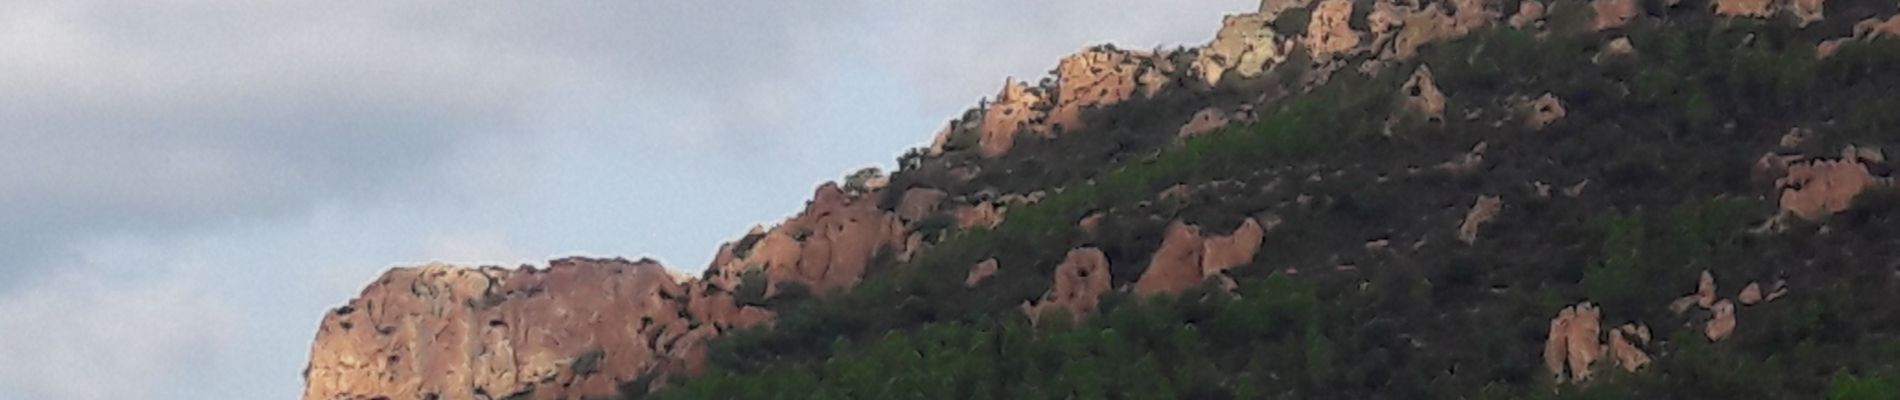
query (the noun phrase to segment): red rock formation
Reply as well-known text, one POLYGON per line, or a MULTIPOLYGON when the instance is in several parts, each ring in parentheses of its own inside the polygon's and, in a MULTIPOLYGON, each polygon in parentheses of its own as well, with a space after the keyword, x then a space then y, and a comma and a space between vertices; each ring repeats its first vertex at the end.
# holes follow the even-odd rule
POLYGON ((1637 0, 1592 0, 1592 6, 1595 11, 1596 18, 1591 28, 1597 30, 1603 30, 1619 28, 1627 24, 1641 13, 1640 5, 1637 0))
POLYGON ((1707 324, 1705 328, 1705 334, 1712 341, 1719 341, 1731 335, 1736 328, 1735 305, 1725 299, 1717 301, 1710 309, 1713 313, 1713 317, 1707 324))
POLYGON ((1818 220, 1846 210, 1855 196, 1869 187, 1876 185, 1877 181, 1870 172, 1867 165, 1857 160, 1817 160, 1789 165, 1787 176, 1779 180, 1777 184, 1781 191, 1779 202, 1781 210, 1807 220, 1818 220))
POLYGON ((1581 382, 1590 378, 1592 372, 1590 368, 1603 353, 1602 344, 1599 340, 1601 312, 1589 302, 1584 302, 1577 305, 1565 308, 1551 321, 1544 350, 1545 367, 1560 382, 1581 382))
POLYGON ((1148 267, 1135 284, 1135 292, 1142 295, 1175 294, 1200 284, 1205 280, 1223 278, 1225 270, 1252 262, 1264 237, 1265 229, 1254 218, 1247 218, 1234 232, 1224 236, 1218 235, 1203 237, 1200 229, 1177 220, 1169 225, 1162 243, 1153 256, 1148 267))
POLYGON ((826 183, 818 188, 805 211, 760 235, 746 255, 715 259, 723 262, 710 266, 713 285, 734 291, 741 276, 748 271, 760 270, 767 279, 767 296, 775 296, 781 283, 792 282, 808 286, 818 295, 854 284, 863 276, 865 270, 880 251, 892 251, 902 255, 910 243, 902 222, 896 214, 880 210, 876 204, 877 195, 847 196, 834 183, 826 183))
POLYGON ((1469 245, 1477 240, 1478 231, 1481 226, 1493 219, 1503 206, 1500 197, 1487 195, 1480 197, 1467 213, 1459 228, 1458 238, 1469 245))
POLYGON ((1261 12, 1228 16, 1223 19, 1223 25, 1212 42, 1199 50, 1193 63, 1195 71, 1199 74, 1203 83, 1212 86, 1219 84, 1226 71, 1231 70, 1243 78, 1253 78, 1259 76, 1272 66, 1284 61, 1287 56, 1290 42, 1279 41, 1271 28, 1272 17, 1261 12))
POLYGON ((995 206, 988 202, 984 202, 975 206, 962 206, 954 212, 958 227, 962 229, 967 229, 979 227, 986 228, 993 228, 1002 222, 1002 214, 995 206))
POLYGON ((1561 101, 1552 94, 1547 93, 1525 105, 1524 110, 1527 116, 1525 120, 1528 127, 1533 130, 1541 130, 1558 120, 1562 119, 1568 114, 1561 101))
POLYGON ((1555 381, 1562 382, 1567 378, 1568 326, 1575 318, 1575 310, 1571 307, 1565 307, 1549 322, 1546 341, 1543 351, 1545 366, 1555 381))
POLYGON ((1091 236, 1095 235, 1100 225, 1103 218, 1105 218, 1105 213, 1098 212, 1086 216, 1078 222, 1078 228, 1086 235, 1091 236))
POLYGON ((1651 358, 1642 350, 1641 346, 1647 345, 1650 338, 1648 327, 1631 324, 1625 324, 1618 329, 1610 331, 1609 335, 1611 339, 1609 344, 1610 354, 1616 365, 1630 372, 1634 372, 1651 362, 1651 358))
POLYGON ((1695 296, 1697 305, 1705 309, 1712 307, 1718 299, 1716 283, 1710 271, 1705 270, 1701 274, 1698 280, 1697 289, 1695 296))
POLYGON ((1063 262, 1056 268, 1051 289, 1035 304, 1025 303, 1021 307, 1033 322, 1039 322, 1043 315, 1054 310, 1065 310, 1071 318, 1079 319, 1093 314, 1099 305, 1099 297, 1110 290, 1109 264, 1103 252, 1095 248, 1081 248, 1069 251, 1063 262))
POLYGON ((1204 278, 1201 271, 1201 261, 1204 249, 1199 229, 1177 220, 1168 226, 1162 243, 1153 256, 1148 266, 1136 283, 1135 292, 1142 295, 1169 294, 1176 293, 1199 284, 1204 278))
POLYGON ((1353 12, 1353 3, 1349 0, 1321 0, 1311 13, 1304 44, 1313 60, 1326 61, 1335 55, 1345 53, 1358 46, 1361 38, 1359 33, 1352 30, 1348 22, 1353 12))
POLYGON ((1204 278, 1220 275, 1232 268, 1252 262, 1264 238, 1265 230, 1254 218, 1248 218, 1233 232, 1226 236, 1212 236, 1205 239, 1202 252, 1201 271, 1204 278))
POLYGON ((941 190, 926 188, 912 188, 905 191, 899 202, 895 211, 897 216, 904 221, 916 221, 924 219, 937 212, 947 194, 941 190))
POLYGON ((1073 132, 1084 128, 1083 112, 1089 109, 1118 103, 1131 99, 1137 88, 1137 77, 1141 75, 1142 62, 1152 55, 1108 48, 1096 48, 1070 55, 1062 60, 1056 69, 1058 88, 1057 102, 1047 116, 1047 122, 1052 132, 1073 132))
POLYGON ((997 273, 999 266, 998 262, 994 257, 983 261, 973 266, 968 274, 964 283, 966 287, 973 287, 997 273))
POLYGON ((1421 65, 1401 87, 1407 109, 1420 115, 1431 121, 1439 121, 1443 120, 1445 109, 1445 97, 1436 84, 1429 67, 1421 65))
POLYGON ((1042 134, 1040 122, 1045 116, 1042 110, 1047 108, 1045 97, 1040 91, 1011 79, 1006 81, 1004 88, 982 114, 981 122, 977 127, 979 152, 983 157, 992 158, 1005 154, 1013 147, 1016 134, 1027 129, 1042 134))
MULTIPOLYGON (((1393 48, 1391 58, 1402 60, 1414 58, 1419 49, 1427 44, 1462 36, 1468 31, 1460 25, 1459 19, 1444 13, 1440 7, 1432 6, 1403 17, 1399 25, 1403 28, 1392 34, 1393 48)), ((1461 12, 1461 16, 1466 14, 1461 12)))
POLYGON ((1775 2, 1771 0, 1714 0, 1715 13, 1722 16, 1763 18, 1772 15, 1775 11, 1775 2))
POLYGON ((651 373, 685 372, 698 362, 698 339, 730 327, 757 322, 739 320, 729 297, 688 298, 687 289, 674 282, 664 268, 655 262, 572 258, 552 261, 547 269, 460 268, 441 265, 391 269, 346 305, 326 314, 312 347, 304 399, 390 399, 503 397, 532 391, 533 400, 614 394, 618 382, 651 373))
POLYGON ((1198 112, 1176 132, 1178 137, 1190 137, 1220 129, 1228 125, 1230 121, 1224 112, 1217 108, 1207 108, 1198 112))
POLYGON ((1737 296, 1737 301, 1744 305, 1753 305, 1763 301, 1763 294, 1759 284, 1755 282, 1749 282, 1737 296))
POLYGON ((1530 27, 1544 19, 1546 15, 1547 8, 1541 1, 1535 0, 1526 0, 1521 2, 1518 12, 1509 18, 1508 23, 1512 27, 1521 29, 1530 27))
POLYGON ((1575 306, 1575 317, 1567 327, 1567 359, 1574 381, 1586 381, 1591 375, 1590 366, 1603 354, 1602 345, 1599 341, 1601 311, 1587 301, 1575 306))
POLYGON ((1825 0, 1792 0, 1789 5, 1789 11, 1798 19, 1800 27, 1805 27, 1810 24, 1821 21, 1824 17, 1824 12, 1825 0))

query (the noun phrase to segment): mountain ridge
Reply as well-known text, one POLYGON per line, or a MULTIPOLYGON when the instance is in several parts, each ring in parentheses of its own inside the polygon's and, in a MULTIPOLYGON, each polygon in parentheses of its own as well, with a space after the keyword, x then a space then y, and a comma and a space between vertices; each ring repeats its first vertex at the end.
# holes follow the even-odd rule
MULTIPOLYGON (((1631 214, 1605 228, 1558 229, 1568 235, 1665 235, 1641 206, 1677 196, 1714 197, 1682 204, 1663 219, 1701 222, 1736 215, 1772 215, 1740 226, 1723 219, 1689 247, 1717 246, 1736 237, 1801 232, 1852 210, 1862 193, 1893 185, 1881 146, 1892 138, 1829 125, 1696 116, 1795 102, 1780 88, 1795 75, 1765 68, 1766 95, 1716 105, 1687 88, 1664 92, 1640 85, 1675 81, 1651 76, 1578 78, 1586 82, 1496 82, 1498 65, 1473 61, 1481 55, 1541 68, 1534 73, 1557 76, 1595 67, 1619 75, 1693 31, 1721 40, 1786 42, 1760 57, 1863 58, 1879 37, 1900 33, 1891 12, 1857 3, 1845 7, 1852 35, 1835 37, 1845 24, 1821 16, 1822 2, 1717 1, 1644 3, 1629 0, 1411 3, 1263 1, 1258 12, 1227 17, 1212 43, 1196 49, 1131 51, 1100 45, 1062 59, 1051 79, 1033 86, 1010 79, 996 98, 947 123, 928 147, 905 155, 894 175, 866 174, 819 186, 804 211, 782 223, 722 245, 700 279, 606 296, 656 299, 595 310, 677 316, 669 322, 590 318, 563 341, 593 342, 629 325, 640 333, 614 346, 551 347, 547 352, 518 352, 520 338, 475 343, 435 353, 377 344, 378 336, 330 343, 365 298, 427 297, 411 288, 372 292, 327 316, 313 348, 305 398, 559 398, 647 392, 711 370, 731 384, 766 363, 800 364, 857 354, 847 348, 785 351, 797 338, 865 338, 883 332, 931 332, 936 321, 992 321, 1004 309, 1060 336, 1064 324, 1043 325, 1047 311, 1081 317, 1134 306, 1122 298, 1171 293, 1221 304, 1279 298, 1257 288, 1311 275, 1318 285, 1414 257, 1422 249, 1497 260, 1495 231, 1522 233, 1529 212, 1556 222, 1596 216, 1550 209, 1605 207, 1631 214), (1681 111, 1686 121, 1662 121, 1670 135, 1700 137, 1745 129, 1788 133, 1765 145, 1738 143, 1703 166, 1586 145, 1521 164, 1522 148, 1554 146, 1536 135, 1564 135, 1616 115, 1592 96, 1681 111), (1339 165, 1312 155, 1341 147, 1379 149, 1398 144, 1416 151, 1339 165), (1693 182, 1659 166, 1703 168, 1684 177, 1715 176, 1720 188, 1645 195, 1661 181, 1693 182), (429 373, 426 359, 448 369, 478 365, 486 353, 539 361, 503 363, 490 374, 429 373), (1364 251, 1299 257, 1282 238, 1290 235, 1364 251), (1350 191, 1337 185, 1395 185, 1439 204, 1410 207, 1380 190, 1350 191), (1707 28, 1710 14, 1742 20, 1740 27, 1707 28), (1365 232, 1337 233, 1307 226, 1317 223, 1364 227, 1365 232), (1610 159, 1588 174, 1549 168, 1553 164, 1593 165, 1610 159), (1775 194, 1753 200, 1722 197, 1765 187, 1775 194), (1466 137, 1442 132, 1453 125, 1490 131, 1466 137), (1258 254, 1274 254, 1292 264, 1264 268, 1258 254), (1550 86, 1526 94, 1503 89, 1540 84, 1550 86), (1395 222, 1404 213, 1439 225, 1395 222), (1755 25, 1746 19, 1771 16, 1788 20, 1755 25), (1330 139, 1313 131, 1354 133, 1330 139)), ((1632 372, 1684 339, 1655 337, 1646 321, 1665 321, 1652 293, 1622 293, 1621 285, 1688 273, 1654 268, 1607 252, 1599 266, 1577 266, 1585 298, 1515 305, 1551 322, 1533 343, 1555 380, 1588 381, 1600 357, 1632 372)), ((1710 286, 1742 275, 1762 300, 1717 300, 1697 287, 1691 306, 1680 307, 1713 343, 1736 333, 1735 319, 1789 293, 1785 279, 1756 271, 1708 273, 1715 265, 1692 257, 1710 286)), ((505 298, 463 305, 477 313, 548 295, 527 284, 484 287, 449 299, 505 298)), ((464 324, 474 331, 520 326, 448 317, 438 304, 397 309, 399 326, 464 324)), ((689 378, 681 396, 736 397, 689 378)), ((561 265, 642 265, 622 260, 561 260, 561 265)), ((1572 246, 1553 247, 1564 258, 1598 258, 1572 246)), ((1364 288, 1418 277, 1363 277, 1364 288)), ((1511 367, 1499 382, 1523 382, 1523 368, 1511 367)), ((1309 395, 1326 377, 1285 390, 1309 395)), ((1751 53, 1701 55, 1748 62, 1751 53)), ((1502 279, 1549 286, 1551 277, 1502 279)), ((1455 268, 1436 281, 1471 280, 1455 268)), ((376 335, 415 337, 408 327, 376 335)), ((1695 73, 1706 64, 1661 68, 1695 73)), ((1676 144, 1658 152, 1703 152, 1676 144)), ((1515 355, 1530 364, 1536 352, 1515 355)))

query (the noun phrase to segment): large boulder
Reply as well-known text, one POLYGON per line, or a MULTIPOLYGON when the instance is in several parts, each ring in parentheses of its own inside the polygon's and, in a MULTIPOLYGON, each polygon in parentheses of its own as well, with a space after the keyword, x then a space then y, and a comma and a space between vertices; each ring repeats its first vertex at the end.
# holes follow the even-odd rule
POLYGON ((1109 264, 1104 252, 1095 248, 1078 248, 1067 253, 1063 262, 1057 266, 1050 289, 1038 302, 1022 304, 1022 308, 1032 321, 1039 323, 1044 315, 1055 310, 1065 310, 1070 318, 1079 319, 1092 315, 1099 305, 1100 296, 1110 290, 1109 264))
POLYGON ((1735 305, 1728 300, 1724 299, 1716 302, 1710 309, 1713 314, 1711 320, 1705 325, 1705 334, 1710 341, 1720 341, 1733 334, 1737 325, 1735 317, 1735 305))
POLYGON ((1430 121, 1442 121, 1446 108, 1446 98, 1436 85, 1434 77, 1429 67, 1421 64, 1417 69, 1401 87, 1402 95, 1406 109, 1419 115, 1430 121))
POLYGON ((1190 137, 1214 131, 1226 126, 1231 122, 1226 113, 1217 108, 1210 107, 1202 110, 1193 115, 1188 122, 1181 127, 1177 133, 1177 137, 1190 137))
MULTIPOLYGON (((1623 27, 1636 18, 1642 11, 1639 2, 1635 0, 1593 0, 1591 4, 1596 16, 1591 28, 1598 30, 1608 30, 1623 27)), ((1740 0, 1744 1, 1757 1, 1755 0, 1740 0)), ((1725 0, 1716 0, 1720 2, 1725 0)))
POLYGON ((1252 262, 1264 239, 1265 229, 1253 218, 1248 218, 1229 235, 1208 237, 1204 240, 1201 264, 1202 277, 1211 277, 1221 274, 1232 268, 1252 262))
POLYGON ((1503 204, 1500 197, 1486 195, 1480 197, 1467 212, 1458 229, 1458 239, 1468 244, 1475 243, 1478 237, 1480 227, 1495 218, 1496 214, 1501 211, 1503 204))
POLYGON ((966 287, 973 287, 993 276, 998 272, 999 266, 998 262, 994 257, 983 261, 973 266, 967 275, 964 283, 966 287))
POLYGON ((1203 279, 1201 264, 1204 248, 1203 238, 1198 228, 1176 220, 1168 226, 1161 245, 1154 254, 1148 266, 1136 283, 1135 292, 1142 295, 1167 294, 1174 294, 1199 284, 1203 279))
POLYGON ((1847 210, 1855 196, 1868 188, 1886 184, 1891 180, 1879 179, 1871 174, 1867 160, 1858 158, 1831 160, 1814 160, 1793 163, 1787 167, 1787 175, 1777 181, 1780 207, 1783 211, 1810 221, 1819 220, 1833 214, 1847 210))
POLYGON ((1201 229, 1177 220, 1168 226, 1162 243, 1152 257, 1148 267, 1135 283, 1135 292, 1142 295, 1177 294, 1210 279, 1225 279, 1225 270, 1252 262, 1263 240, 1266 229, 1253 218, 1249 218, 1228 235, 1204 235, 1201 229))
POLYGON ((1591 367, 1604 352, 1600 340, 1600 310, 1587 301, 1577 305, 1564 308, 1550 323, 1544 351, 1544 359, 1547 370, 1560 382, 1581 382, 1589 379, 1592 373, 1591 367))

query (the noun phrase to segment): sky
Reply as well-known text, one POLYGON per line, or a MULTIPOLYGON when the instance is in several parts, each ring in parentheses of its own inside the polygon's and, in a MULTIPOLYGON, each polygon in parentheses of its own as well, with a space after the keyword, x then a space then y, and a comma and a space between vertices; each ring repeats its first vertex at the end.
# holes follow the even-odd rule
POLYGON ((655 258, 680 271, 702 271, 718 244, 798 211, 817 185, 869 164, 888 168, 905 149, 925 145, 942 123, 999 89, 1006 76, 1038 80, 1065 54, 1101 42, 1136 48, 1199 44, 1211 39, 1224 14, 1251 11, 1254 0, 1052 0, 570 1, 0 0, 0 399, 289 399, 299 397, 311 339, 323 311, 344 303, 388 267, 429 262, 516 265, 575 255, 655 258))

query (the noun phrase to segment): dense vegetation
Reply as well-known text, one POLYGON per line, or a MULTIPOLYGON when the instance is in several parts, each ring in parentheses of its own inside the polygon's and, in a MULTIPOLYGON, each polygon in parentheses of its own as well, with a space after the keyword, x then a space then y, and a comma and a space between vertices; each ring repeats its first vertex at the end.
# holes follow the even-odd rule
MULTIPOLYGON (((985 161, 953 154, 935 162, 990 162, 981 181, 997 187, 1056 188, 1038 204, 1012 209, 997 228, 955 232, 908 264, 885 258, 862 285, 821 298, 795 293, 760 301, 781 313, 776 328, 729 335, 713 342, 714 372, 652 395, 659 398, 1197 398, 1900 398, 1900 299, 1900 197, 1886 190, 1862 195, 1852 211, 1819 224, 1795 223, 1780 232, 1756 232, 1775 211, 1771 185, 1748 167, 1792 127, 1816 132, 1801 150, 1824 155, 1846 144, 1900 146, 1900 45, 1888 40, 1847 44, 1833 57, 1817 61, 1812 44, 1833 24, 1799 30, 1786 23, 1667 16, 1613 32, 1585 32, 1586 5, 1566 2, 1554 8, 1549 39, 1502 27, 1428 47, 1421 57, 1366 76, 1347 68, 1310 91, 1284 97, 1253 122, 1174 144, 1166 120, 1139 115, 1146 106, 1175 111, 1183 100, 1162 98, 1102 110, 1119 121, 1095 135, 1025 140, 1009 158, 985 161), (1222 232, 1247 217, 1270 215, 1285 220, 1267 239, 1254 263, 1237 269, 1238 297, 1207 286, 1173 298, 1139 299, 1123 292, 1107 295, 1101 313, 1078 324, 1050 323, 1032 327, 1016 306, 1043 294, 1063 253, 1080 245, 1104 248, 1117 286, 1132 282, 1145 269, 1166 221, 1177 217, 1222 232), (1655 363, 1634 374, 1602 366, 1602 376, 1584 385, 1557 384, 1545 373, 1540 356, 1548 320, 1562 307, 1585 299, 1604 305, 1605 326, 1639 320, 1656 331, 1655 363), (1744 311, 1736 336, 1713 344, 1665 305, 1693 289, 1695 277, 1711 269, 1726 292, 1750 281, 1787 280, 1794 296, 1744 311), (1444 122, 1408 117, 1393 100, 1404 77, 1428 64, 1450 101, 1444 122), (1501 195, 1510 203, 1475 244, 1452 237, 1460 216, 1479 194, 1501 195), (1563 99, 1569 116, 1540 131, 1498 121, 1543 92, 1563 99), (1487 148, 1483 170, 1460 174, 1431 168, 1481 144, 1487 148), (961 285, 969 266, 993 256, 1004 265, 998 276, 972 289, 961 285), (1154 202, 1155 194, 1178 183, 1198 188, 1187 202, 1154 202), (1630 37, 1637 54, 1602 55, 1613 34, 1630 37), (1095 236, 1081 233, 1074 222, 1096 211, 1108 215, 1095 236), (1537 196, 1534 183, 1581 187, 1576 195, 1537 196), (1065 161, 1077 153, 1115 161, 1113 168, 1065 161), (1380 239, 1403 251, 1368 250, 1364 244, 1380 239)), ((894 185, 948 187, 922 161, 911 160, 891 178, 894 185)), ((1310 78, 1278 70, 1244 90, 1284 90, 1310 78)))

